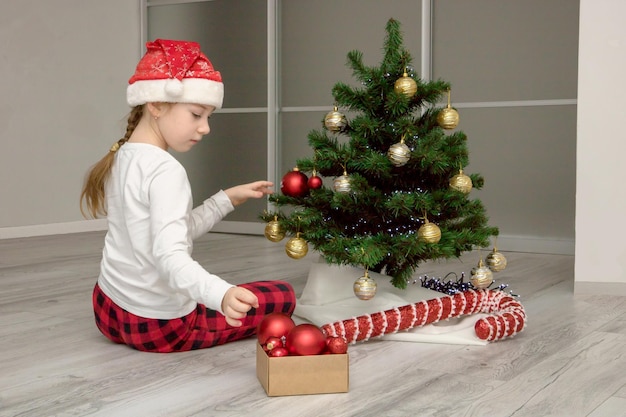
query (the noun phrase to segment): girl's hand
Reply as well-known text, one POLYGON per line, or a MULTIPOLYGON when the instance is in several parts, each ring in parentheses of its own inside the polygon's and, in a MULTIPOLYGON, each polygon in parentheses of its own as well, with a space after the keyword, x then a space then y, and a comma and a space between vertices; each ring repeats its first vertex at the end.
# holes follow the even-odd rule
POLYGON ((251 308, 258 308, 259 304, 256 295, 246 288, 236 286, 231 288, 225 293, 221 306, 228 324, 234 327, 240 327, 242 323, 241 319, 243 319, 251 308))
POLYGON ((234 207, 246 202, 250 198, 260 198, 273 192, 270 188, 273 186, 273 183, 268 181, 257 181, 251 183, 239 185, 225 190, 225 192, 231 201, 234 207))

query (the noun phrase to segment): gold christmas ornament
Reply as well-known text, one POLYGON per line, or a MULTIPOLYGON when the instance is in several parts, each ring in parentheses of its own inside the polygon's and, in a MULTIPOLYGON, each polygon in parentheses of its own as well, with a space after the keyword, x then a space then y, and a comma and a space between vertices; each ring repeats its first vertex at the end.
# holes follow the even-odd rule
POLYGON ((498 251, 494 245, 493 251, 486 257, 486 261, 487 265, 491 271, 495 272, 499 272, 505 269, 507 265, 507 259, 502 253, 498 251))
POLYGON ((478 289, 483 289, 488 288, 492 284, 493 280, 493 273, 489 268, 485 266, 481 258, 477 267, 472 270, 471 282, 474 287, 478 289))
POLYGON ((454 129, 459 123, 460 118, 457 111, 451 107, 450 102, 450 90, 448 90, 448 102, 447 107, 441 110, 437 116, 437 121, 440 126, 445 129, 454 129))
POLYGON ((354 282, 353 289, 356 297, 362 300, 369 300, 375 296, 377 289, 377 284, 375 280, 370 277, 366 269, 364 275, 359 278, 354 282))
POLYGON ((409 98, 411 98, 417 91, 417 85, 416 81, 412 78, 408 76, 408 72, 404 71, 403 76, 395 81, 394 87, 394 91, 399 94, 402 94, 409 98))
POLYGON ((454 176, 450 179, 449 184, 451 188, 464 194, 468 194, 472 189, 472 181, 470 177, 464 174, 463 170, 460 169, 458 174, 454 176))
POLYGON ((441 231, 439 227, 435 224, 428 221, 428 219, 425 219, 425 223, 418 229, 418 239, 423 242, 428 243, 438 243, 441 237, 441 231))
POLYGON ((324 120, 324 124, 326 128, 330 131, 335 133, 340 132, 347 126, 347 121, 344 115, 338 111, 338 107, 335 105, 333 111, 327 113, 324 120))
POLYGON ((410 150, 408 146, 404 142, 404 137, 402 137, 401 141, 395 144, 390 147, 387 153, 389 159, 394 166, 399 167, 403 166, 409 161, 410 157, 410 150))
POLYGON ((290 238, 285 247, 286 252, 288 256, 294 259, 299 259, 304 257, 308 252, 308 246, 307 241, 300 237, 300 232, 297 232, 295 237, 290 238))
POLYGON ((439 113, 437 117, 437 121, 440 126, 445 129, 454 129, 458 125, 459 121, 459 116, 458 112, 450 107, 442 109, 439 113))
POLYGON ((351 185, 350 178, 348 175, 346 170, 345 169, 343 175, 340 176, 334 179, 333 187, 336 192, 347 193, 351 191, 351 185))
POLYGON ((273 242, 278 242, 282 240, 285 236, 285 232, 280 225, 277 219, 276 215, 273 220, 269 222, 265 227, 264 234, 267 239, 273 242))

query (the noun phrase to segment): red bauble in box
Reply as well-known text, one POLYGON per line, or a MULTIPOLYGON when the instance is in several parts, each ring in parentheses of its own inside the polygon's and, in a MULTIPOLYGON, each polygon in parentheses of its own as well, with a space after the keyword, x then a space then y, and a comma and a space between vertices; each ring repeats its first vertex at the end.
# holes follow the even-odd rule
POLYGON ((308 182, 308 177, 303 173, 296 167, 294 169, 283 176, 281 183, 281 191, 284 195, 292 197, 302 197, 306 195, 309 191, 308 182))
POLYGON ((283 338, 295 327, 295 324, 291 317, 284 313, 275 312, 265 315, 257 327, 257 337, 260 344, 265 345, 270 337, 283 338))
POLYGON ((320 328, 312 324, 305 323, 295 326, 288 334, 285 341, 285 346, 290 355, 299 355, 303 356, 308 355, 316 355, 322 353, 326 346, 326 337, 323 333, 320 328))
POLYGON ((348 351, 348 346, 346 340, 342 337, 335 337, 331 336, 326 339, 328 351, 333 354, 344 354, 348 351))
POLYGON ((288 352, 286 348, 282 347, 276 347, 274 348, 268 352, 269 356, 274 357, 279 357, 288 356, 288 352))
POLYGON ((267 339, 264 346, 267 351, 270 351, 275 348, 280 347, 284 347, 283 340, 283 338, 275 337, 276 336, 272 336, 268 338, 267 339))

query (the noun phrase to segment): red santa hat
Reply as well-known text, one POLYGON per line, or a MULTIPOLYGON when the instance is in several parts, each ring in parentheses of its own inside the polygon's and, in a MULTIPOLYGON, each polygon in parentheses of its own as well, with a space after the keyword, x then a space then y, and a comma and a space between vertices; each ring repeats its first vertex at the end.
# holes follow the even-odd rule
POLYGON ((215 70, 207 57, 201 52, 199 44, 195 42, 157 39, 146 44, 147 52, 139 62, 134 75, 129 80, 129 84, 127 88, 127 102, 132 107, 150 102, 190 103, 208 105, 221 109, 223 98, 223 86, 221 74, 215 70))

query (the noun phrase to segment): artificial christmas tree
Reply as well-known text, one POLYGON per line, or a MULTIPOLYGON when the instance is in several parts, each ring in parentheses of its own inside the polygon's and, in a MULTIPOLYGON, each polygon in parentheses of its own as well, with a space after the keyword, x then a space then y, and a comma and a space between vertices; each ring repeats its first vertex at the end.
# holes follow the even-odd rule
POLYGON ((333 111, 324 116, 321 128, 312 130, 307 137, 313 156, 296 161, 297 171, 334 180, 332 186, 308 187, 298 187, 298 193, 278 193, 269 197, 276 207, 260 216, 266 222, 277 221, 282 231, 305 240, 331 264, 357 266, 366 270, 384 273, 395 287, 404 288, 419 264, 428 260, 454 258, 476 247, 486 247, 499 230, 488 225, 484 207, 480 201, 470 197, 470 190, 482 188, 484 181, 479 174, 465 174, 463 170, 469 163, 466 135, 461 131, 453 131, 459 120, 458 113, 450 105, 450 84, 442 80, 426 81, 420 79, 411 67, 412 57, 404 47, 399 21, 391 19, 387 23, 383 59, 378 67, 365 66, 362 52, 355 50, 348 53, 348 64, 361 87, 354 87, 339 81, 331 90, 335 101, 333 111), (446 94, 449 106, 441 107, 439 103, 446 94), (350 113, 349 119, 342 112, 350 113))

